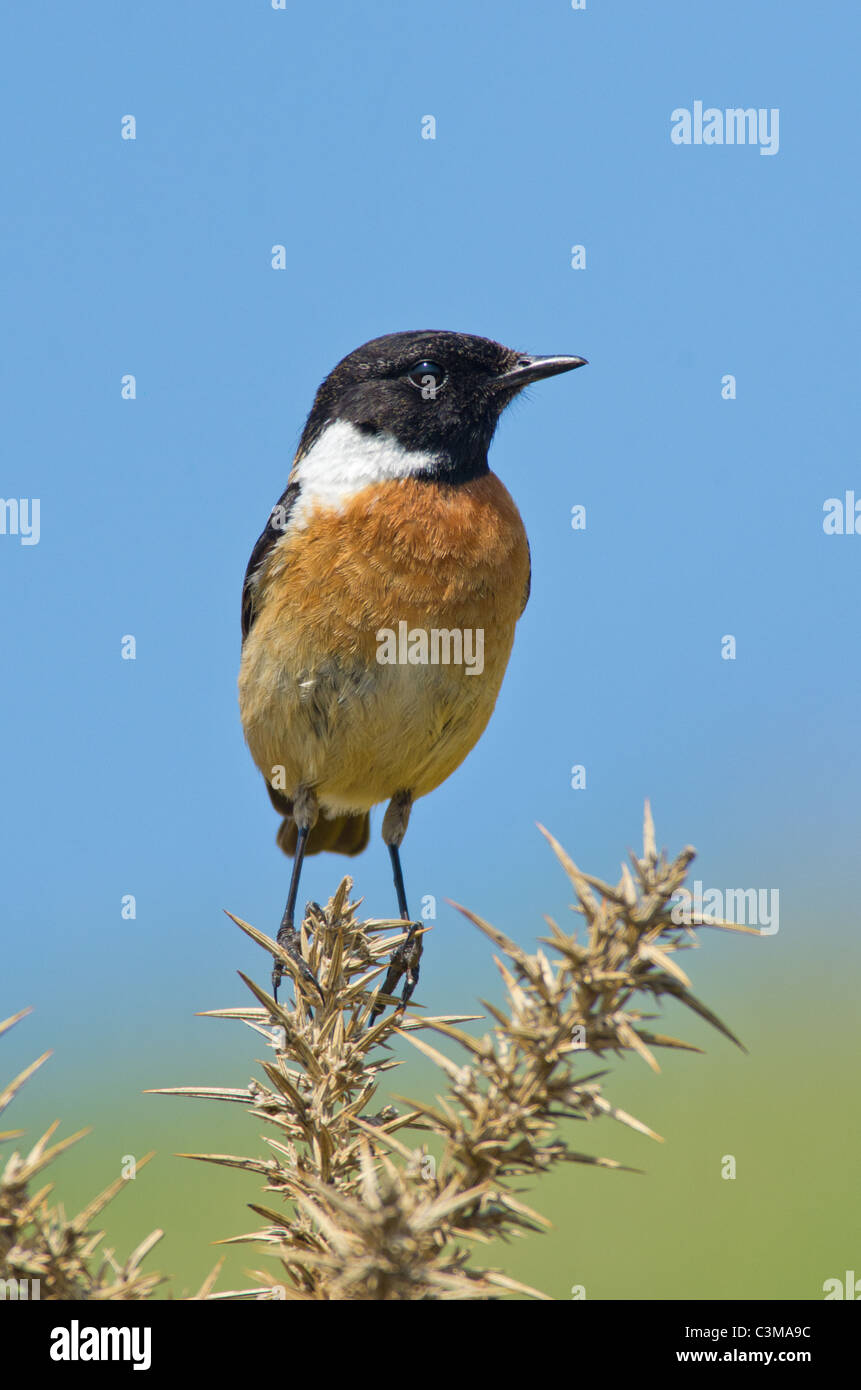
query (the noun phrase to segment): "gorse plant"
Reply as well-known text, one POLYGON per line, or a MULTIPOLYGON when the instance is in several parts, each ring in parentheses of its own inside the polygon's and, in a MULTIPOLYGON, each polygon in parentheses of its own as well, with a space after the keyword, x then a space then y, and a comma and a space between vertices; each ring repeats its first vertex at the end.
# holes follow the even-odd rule
MULTIPOLYGON (((281 1004, 243 975, 256 1004, 210 1013, 253 1027, 271 1050, 260 1080, 243 1087, 181 1087, 165 1093, 241 1104, 269 1127, 267 1158, 200 1153, 184 1156, 244 1170, 263 1180, 267 1200, 250 1205, 264 1225, 227 1243, 253 1243, 277 1261, 273 1269, 254 1272, 251 1288, 216 1293, 217 1268, 205 1281, 196 1299, 390 1300, 487 1299, 514 1293, 544 1298, 497 1270, 472 1266, 475 1244, 541 1230, 549 1224, 517 1195, 525 1182, 561 1163, 621 1167, 568 1145, 566 1122, 608 1116, 656 1139, 653 1130, 609 1101, 593 1060, 631 1050, 656 1070, 659 1049, 700 1050, 653 1029, 654 1013, 643 1011, 670 995, 737 1043, 725 1025, 694 995, 678 954, 697 944, 697 930, 708 926, 757 935, 754 929, 702 916, 678 925, 671 910, 695 852, 687 847, 672 861, 658 852, 647 804, 642 849, 614 887, 580 871, 553 837, 543 831, 574 889, 580 929, 568 933, 548 918, 550 933, 531 954, 473 913, 459 909, 494 944, 506 998, 504 1009, 482 1001, 494 1025, 478 1039, 462 1027, 480 1016, 423 1017, 414 1004, 407 1013, 395 1001, 372 1023, 384 964, 407 934, 404 922, 358 920, 346 878, 324 910, 309 903, 302 931, 302 951, 322 990, 309 989, 287 952, 253 927, 233 917, 240 928, 294 976, 295 1004, 281 1004), (390 1045, 405 1039, 438 1068, 443 1091, 435 1100, 392 1103, 380 1095, 382 1076, 398 1065, 390 1045)), ((92 1223, 125 1183, 122 1176, 70 1221, 49 1199, 51 1183, 32 1192, 33 1180, 86 1131, 52 1145, 55 1123, 25 1157, 13 1151, 0 1175, 0 1276, 8 1296, 72 1299, 148 1299, 162 1280, 140 1266, 162 1233, 156 1230, 121 1264, 92 1223)), ((44 1054, 0 1093, 0 1114, 48 1055, 44 1054)), ((0 1025, 0 1035, 24 1016, 23 1012, 0 1025)), ((5 1131, 0 1143, 19 1137, 21 1131, 5 1131)))
POLYGON ((237 925, 294 976, 295 1004, 285 1005, 242 975, 258 1006, 212 1011, 208 1016, 243 1021, 262 1037, 274 1055, 262 1064, 266 1080, 240 1088, 181 1087, 165 1093, 243 1104, 270 1127, 268 1159, 214 1153, 184 1156, 246 1170, 265 1179, 266 1203, 250 1204, 264 1226, 233 1239, 264 1247, 279 1271, 254 1271, 255 1287, 216 1294, 211 1279, 201 1292, 204 1297, 312 1300, 486 1299, 514 1292, 543 1298, 499 1271, 471 1266, 474 1244, 540 1229, 549 1224, 516 1195, 524 1181, 560 1163, 622 1166, 571 1147, 562 1133, 566 1121, 608 1116, 656 1139, 650 1128, 612 1104, 602 1090, 603 1071, 589 1070, 589 1062, 609 1052, 633 1051, 657 1071, 657 1049, 700 1050, 651 1028, 654 1015, 642 1010, 668 994, 737 1042, 725 1025, 695 996, 677 955, 697 944, 697 928, 712 927, 757 934, 754 929, 702 916, 680 925, 672 920, 672 898, 683 883, 695 851, 687 847, 672 861, 657 852, 651 815, 647 804, 642 849, 614 887, 581 871, 552 836, 543 831, 574 888, 583 933, 568 933, 548 918, 550 933, 531 955, 475 914, 459 909, 494 943, 507 998, 505 1010, 482 1001, 495 1025, 478 1039, 461 1027, 477 1016, 426 1017, 394 1008, 371 1023, 384 961, 407 936, 403 922, 357 920, 346 878, 325 909, 309 903, 302 931, 302 952, 321 985, 322 998, 297 975, 293 961, 275 942, 236 917, 237 925), (379 1096, 381 1076, 398 1064, 387 1045, 404 1038, 437 1066, 445 1088, 433 1104, 420 1100, 384 1105, 379 1096))
MULTIPOLYGON (((51 1182, 31 1192, 31 1185, 60 1155, 88 1133, 87 1129, 51 1144, 60 1121, 54 1122, 26 1156, 12 1151, 0 1173, 0 1274, 5 1298, 72 1300, 138 1300, 148 1298, 161 1280, 159 1275, 142 1272, 141 1263, 164 1233, 157 1229, 142 1242, 123 1264, 116 1261, 113 1251, 103 1247, 104 1231, 93 1227, 97 1216, 127 1184, 121 1176, 73 1218, 67 1218, 61 1205, 50 1205, 51 1182)), ((0 1091, 0 1115, 24 1085, 52 1055, 47 1051, 0 1091)), ((1 1036, 30 1012, 26 1009, 0 1023, 1 1036)), ((0 1144, 20 1137, 23 1130, 0 1131, 0 1144)), ((138 1170, 153 1156, 148 1154, 136 1164, 138 1170)))

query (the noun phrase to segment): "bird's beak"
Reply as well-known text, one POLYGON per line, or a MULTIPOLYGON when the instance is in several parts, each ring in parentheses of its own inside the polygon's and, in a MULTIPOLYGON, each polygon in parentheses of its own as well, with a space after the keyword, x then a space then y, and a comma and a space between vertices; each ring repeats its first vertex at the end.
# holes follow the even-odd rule
POLYGON ((495 378, 496 385, 519 388, 541 379, 572 370, 587 364, 587 360, 578 356, 535 356, 523 355, 513 367, 495 378))

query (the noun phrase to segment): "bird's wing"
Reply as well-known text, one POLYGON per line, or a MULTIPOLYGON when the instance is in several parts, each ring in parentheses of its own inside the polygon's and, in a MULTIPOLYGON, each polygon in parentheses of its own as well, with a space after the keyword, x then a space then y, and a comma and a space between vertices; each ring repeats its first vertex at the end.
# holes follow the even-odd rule
POLYGON ((287 527, 289 517, 299 494, 299 483, 294 481, 289 483, 271 512, 266 526, 256 542, 248 563, 243 584, 241 618, 243 643, 249 632, 256 617, 255 601, 261 568, 270 552, 283 535, 287 527))

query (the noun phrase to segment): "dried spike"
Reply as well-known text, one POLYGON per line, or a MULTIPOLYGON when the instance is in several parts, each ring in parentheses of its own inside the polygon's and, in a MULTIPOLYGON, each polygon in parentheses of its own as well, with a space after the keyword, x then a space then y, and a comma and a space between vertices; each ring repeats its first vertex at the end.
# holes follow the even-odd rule
MULTIPOLYGON (((0 1114, 7 1108, 14 1096, 23 1086, 44 1064, 52 1056, 52 1051, 48 1050, 35 1061, 23 1069, 0 1093, 0 1114)), ((10 1027, 30 1010, 26 1010, 22 1013, 6 1021, 6 1028, 10 1027)))
POLYGON ((513 941, 500 931, 465 907, 450 899, 445 899, 447 903, 458 911, 476 926, 511 958, 519 964, 525 963, 527 959, 526 953, 513 941))
POLYGON ((254 1098, 247 1088, 189 1086, 179 1087, 149 1088, 141 1093, 178 1096, 183 1096, 187 1098, 213 1099, 245 1104, 251 1103, 254 1098))
POLYGON ((224 913, 238 927, 257 944, 272 955, 273 959, 286 968, 293 964, 288 954, 276 941, 238 917, 228 910, 223 908, 224 913))
POLYGON ((427 1026, 452 1039, 479 1058, 487 1056, 490 1050, 490 1045, 488 1039, 476 1040, 462 1030, 455 1028, 443 1023, 426 1020, 427 1026))
POLYGON ((633 1050, 637 1052, 655 1073, 660 1073, 660 1067, 653 1055, 636 1031, 627 1021, 620 1019, 616 1023, 617 1033, 621 1041, 633 1050))
POLYGON ((416 1214, 414 1221, 415 1229, 419 1231, 428 1230, 445 1223, 449 1217, 463 1208, 470 1205, 487 1192, 487 1183, 481 1183, 473 1187, 460 1190, 449 1196, 439 1198, 424 1211, 416 1214))
POLYGON ((739 933, 758 937, 764 934, 757 928, 746 925, 715 918, 703 913, 700 917, 692 916, 691 921, 688 925, 739 933))
POLYGON ((465 1069, 458 1066, 443 1054, 423 1041, 420 1037, 402 1033, 400 1029, 394 1030, 409 1039, 410 1043, 445 1071, 455 1081, 459 1080, 465 1069))
POLYGON ((633 1129, 659 1142, 665 1142, 661 1136, 627 1112, 612 1105, 603 1097, 596 1095, 591 1098, 595 1108, 633 1129))
POLYGON ((293 1217, 288 1212, 279 1212, 259 1204, 249 1203, 249 1209, 253 1211, 263 1219, 270 1222, 273 1226, 289 1229, 293 1221, 293 1217))
POLYGON ((597 914, 599 904, 590 891, 587 881, 577 866, 556 838, 541 824, 537 822, 537 827, 541 833, 547 840, 556 856, 569 878, 581 904, 590 920, 597 914))
POLYGON ((328 915, 333 919, 340 916, 345 906, 349 894, 353 886, 353 879, 349 876, 345 876, 341 881, 331 901, 328 915))
POLYGON ((621 874, 620 887, 621 895, 626 905, 634 908, 637 904, 637 896, 636 887, 632 876, 627 864, 622 861, 621 868, 621 874))
POLYGON ((545 1294, 527 1285, 512 1279, 499 1272, 488 1272, 485 1276, 488 1281, 495 1286, 505 1289, 510 1292, 521 1293, 540 1301, 553 1301, 550 1295, 545 1294))
POLYGON ((28 1177, 33 1175, 49 1164, 57 1157, 85 1137, 91 1132, 91 1127, 86 1127, 51 1146, 47 1144, 48 1139, 56 1132, 60 1122, 54 1121, 29 1153, 23 1163, 23 1167, 27 1173, 28 1177))
POLYGON ((207 1297, 207 1301, 221 1301, 251 1298, 255 1300, 261 1300, 265 1292, 258 1288, 232 1290, 215 1293, 210 1293, 207 1297))
POLYGON ((642 1040, 653 1046, 686 1051, 705 1056, 703 1049, 670 1036, 648 1032, 639 1028, 639 1035, 642 1040))
POLYGON ((507 1029, 510 1024, 509 1018, 488 1001, 484 999, 479 999, 482 1006, 497 1022, 503 1030, 507 1029))
POLYGON ((641 941, 638 947, 638 954, 643 958, 659 966, 668 973, 672 975, 686 988, 690 988, 691 982, 687 975, 672 958, 671 952, 660 949, 655 943, 649 943, 641 941))
POLYGON ((408 1162, 414 1158, 414 1150, 403 1144, 384 1128, 371 1125, 364 1120, 357 1116, 352 1116, 352 1123, 364 1132, 376 1140, 383 1139, 387 1146, 394 1152, 398 1152, 408 1162))
POLYGON ((723 1022, 703 1003, 687 990, 673 982, 662 984, 661 992, 670 994, 710 1024, 738 1047, 745 1054, 748 1050, 723 1022))
POLYGON ((582 1153, 575 1151, 567 1150, 561 1157, 566 1161, 609 1169, 622 1172, 642 1174, 643 1170, 626 1165, 612 1159, 582 1153))
MULTIPOLYGON (((81 1210, 69 1225, 80 1234, 86 1231, 95 1216, 99 1214, 128 1183, 126 1177, 120 1176, 81 1210)), ((136 1162, 136 1173, 154 1158, 154 1151, 150 1151, 136 1162)))
POLYGON ((281 1068, 263 1060, 261 1065, 266 1074, 276 1087, 290 1102, 296 1115, 303 1116, 307 1108, 306 1101, 297 1088, 281 1068))
POLYGON ((431 1016, 413 1019, 405 1016, 399 1026, 403 1030, 409 1027, 415 1030, 423 1029, 440 1024, 457 1024, 474 1021, 483 1021, 483 1014, 473 1015, 449 1015, 431 1016))
POLYGON ((657 861, 658 856, 656 847, 655 830, 650 801, 646 798, 644 808, 643 840, 644 856, 645 860, 653 862, 657 861))
POLYGON ((525 1216, 537 1226, 546 1229, 552 1229, 552 1222, 530 1207, 525 1204, 518 1202, 510 1192, 500 1193, 500 1199, 504 1201, 505 1206, 525 1216))
POLYGON ((155 1246, 164 1236, 164 1230, 156 1229, 149 1236, 145 1237, 133 1251, 128 1260, 127 1266, 130 1270, 138 1267, 155 1246))
POLYGON ((33 1006, 29 1006, 0 1022, 0 1037, 33 1011, 33 1006))
POLYGON ((186 1152, 178 1152, 173 1156, 187 1159, 209 1163, 219 1166, 238 1168, 268 1176, 272 1173, 272 1163, 268 1161, 257 1160, 240 1156, 216 1154, 206 1154, 186 1152))
POLYGON ((249 1023, 267 1021, 268 1015, 265 1009, 256 1009, 247 1005, 240 1007, 198 1011, 194 1016, 202 1018, 211 1018, 244 1021, 249 1023))
POLYGON ((224 1263, 224 1258, 218 1260, 212 1270, 205 1278, 201 1286, 196 1295, 193 1295, 190 1301, 202 1301, 207 1300, 212 1296, 215 1285, 224 1263))

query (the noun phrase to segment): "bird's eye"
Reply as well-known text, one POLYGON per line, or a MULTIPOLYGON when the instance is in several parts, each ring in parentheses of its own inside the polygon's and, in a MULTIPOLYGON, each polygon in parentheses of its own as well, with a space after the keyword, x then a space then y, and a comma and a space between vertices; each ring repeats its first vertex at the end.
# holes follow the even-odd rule
POLYGON ((444 382, 446 375, 445 369, 434 362, 422 360, 409 369, 407 377, 411 384, 420 390, 424 399, 433 399, 444 382))

